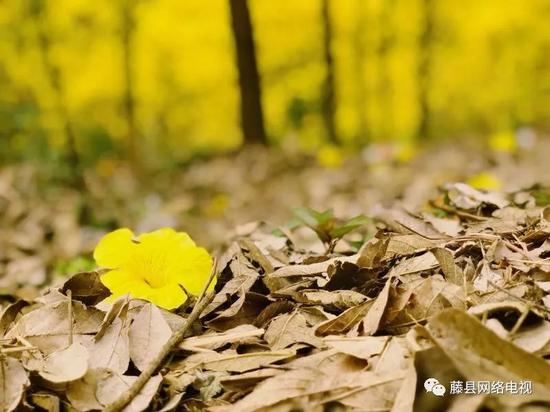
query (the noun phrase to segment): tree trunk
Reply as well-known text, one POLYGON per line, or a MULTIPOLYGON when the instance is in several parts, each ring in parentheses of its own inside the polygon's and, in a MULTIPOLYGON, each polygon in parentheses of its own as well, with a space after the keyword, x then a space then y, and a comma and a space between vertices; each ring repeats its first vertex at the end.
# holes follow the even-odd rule
POLYGON ((423 29, 419 39, 419 49, 418 80, 418 93, 419 119, 416 136, 418 140, 431 138, 430 127, 431 120, 429 102, 429 96, 431 61, 434 24, 434 7, 432 0, 423 0, 422 2, 424 21, 423 29))
POLYGON ((36 2, 34 7, 31 11, 31 16, 35 22, 37 30, 37 39, 43 68, 46 74, 51 87, 54 92, 56 111, 63 125, 63 131, 65 138, 65 155, 66 161, 72 174, 70 178, 71 182, 77 187, 82 186, 82 179, 80 167, 80 158, 77 151, 75 134, 69 116, 65 102, 63 86, 59 67, 52 61, 50 55, 51 45, 51 41, 46 23, 44 11, 45 4, 42 2, 36 2))
POLYGON ((121 35, 121 43, 123 58, 124 92, 123 99, 123 106, 124 116, 126 123, 126 142, 129 162, 137 173, 140 171, 140 159, 137 142, 137 130, 135 116, 135 102, 132 64, 133 58, 133 37, 135 28, 134 9, 134 0, 122 0, 121 15, 122 20, 121 35))
POLYGON ((394 116, 394 101, 393 103, 394 89, 389 67, 389 58, 396 41, 393 23, 391 18, 395 8, 395 0, 385 0, 382 5, 379 17, 379 24, 380 38, 376 53, 378 63, 376 91, 379 109, 378 113, 379 117, 376 122, 377 127, 376 134, 386 140, 394 138, 395 133, 394 116))
POLYGON ((325 66, 325 77, 322 92, 322 115, 327 135, 330 142, 334 143, 338 142, 335 123, 335 88, 334 61, 331 48, 332 34, 332 25, 330 17, 330 7, 329 0, 322 0, 321 8, 323 32, 323 55, 325 66))
POLYGON ((252 24, 249 10, 247 0, 229 0, 231 17, 231 24, 235 45, 239 79, 241 122, 244 140, 245 143, 254 143, 267 144, 267 140, 264 123, 264 119, 261 100, 261 89, 254 41, 252 24))
POLYGON ((365 7, 366 5, 363 1, 359 1, 357 5, 357 17, 355 28, 353 35, 354 65, 356 89, 356 104, 359 122, 357 134, 357 142, 364 143, 368 142, 369 138, 368 109, 367 100, 368 96, 368 92, 365 80, 365 73, 366 67, 365 63, 367 47, 365 37, 365 30, 367 26, 367 19, 365 7))

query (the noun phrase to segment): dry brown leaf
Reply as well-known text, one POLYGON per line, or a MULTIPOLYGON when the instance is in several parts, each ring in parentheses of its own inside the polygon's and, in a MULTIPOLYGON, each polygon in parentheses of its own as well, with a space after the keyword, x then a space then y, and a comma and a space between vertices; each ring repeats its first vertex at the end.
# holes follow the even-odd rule
POLYGON ((164 345, 171 337, 172 331, 159 309, 151 303, 147 303, 141 309, 134 319, 128 332, 130 357, 135 365, 139 370, 143 371, 161 350, 164 345))
POLYGON ((376 218, 380 220, 384 223, 391 229, 396 232, 404 235, 415 234, 419 235, 426 239, 431 239, 435 240, 445 238, 446 236, 437 231, 432 225, 406 211, 394 209, 395 210, 382 209, 374 211, 376 218))
MULTIPOLYGON (((115 401, 138 377, 132 376, 119 375, 114 372, 103 380, 99 382, 96 394, 98 401, 105 406, 110 404, 115 401)), ((159 374, 151 377, 144 386, 126 407, 121 410, 124 412, 140 412, 146 410, 157 392, 163 377, 159 374)))
POLYGON ((499 208, 503 208, 509 205, 510 202, 500 193, 494 192, 483 192, 475 189, 463 183, 446 184, 447 194, 452 203, 459 208, 469 210, 475 209, 484 204, 488 204, 496 206, 499 208))
POLYGON ((402 261, 392 268, 389 275, 396 276, 403 276, 411 274, 420 272, 429 271, 439 266, 439 263, 435 256, 431 253, 425 253, 420 255, 409 258, 402 261))
POLYGON ((108 368, 118 373, 122 374, 127 370, 130 359, 129 344, 128 327, 126 319, 116 318, 106 329, 106 331, 100 339, 88 343, 87 347, 90 354, 90 364, 95 368, 108 368))
POLYGON ((360 305, 348 309, 334 319, 331 319, 318 325, 315 330, 315 334, 318 336, 323 336, 335 334, 344 333, 348 331, 359 322, 362 320, 374 302, 374 300, 369 300, 360 305))
POLYGON ((296 300, 300 302, 315 304, 319 304, 325 306, 342 310, 345 310, 363 303, 368 299, 368 297, 358 292, 351 290, 342 290, 330 291, 315 289, 309 290, 302 290, 296 294, 296 300))
POLYGON ((64 383, 77 380, 83 377, 86 373, 88 369, 88 364, 89 354, 85 347, 79 343, 74 343, 66 349, 52 353, 45 358, 42 370, 39 373, 41 377, 52 383, 64 383))
POLYGON ((18 406, 26 389, 30 384, 27 374, 20 362, 13 358, 1 355, 0 356, 0 389, 0 410, 4 412, 10 412, 15 410, 18 406))
POLYGON ((314 335, 314 329, 308 326, 306 319, 300 312, 295 311, 294 313, 280 315, 272 320, 269 324, 264 335, 264 339, 274 351, 285 348, 296 343, 305 343, 314 347, 320 348, 324 346, 323 341, 314 335))
POLYGON ((257 370, 243 373, 224 377, 223 376, 220 380, 221 385, 228 390, 243 391, 256 384, 261 381, 276 375, 283 371, 280 369, 275 369, 267 367, 257 370))
POLYGON ((229 300, 229 298, 235 294, 243 295, 249 291, 259 277, 258 273, 242 262, 242 261, 247 259, 243 255, 241 258, 231 262, 230 266, 233 273, 233 278, 228 281, 216 295, 211 303, 200 316, 202 318, 208 315, 229 300))
POLYGON ((60 291, 65 294, 69 290, 71 291, 73 299, 78 300, 87 305, 94 305, 100 302, 109 296, 111 292, 100 282, 100 273, 93 271, 95 272, 86 272, 78 273, 70 277, 63 285, 60 291))
POLYGON ((460 286, 464 285, 464 275, 461 269, 455 262, 453 253, 449 250, 444 248, 436 248, 431 251, 436 258, 447 280, 451 282, 460 286))
POLYGON ((249 341, 252 338, 257 338, 263 335, 264 330, 251 325, 245 324, 236 327, 223 332, 217 333, 205 334, 184 339, 179 346, 182 350, 195 351, 213 350, 218 348, 227 344, 238 342, 240 343, 249 341))
POLYGON ((260 314, 271 302, 265 295, 252 292, 248 292, 248 293, 241 295, 237 301, 232 304, 229 308, 222 312, 215 318, 208 322, 208 326, 213 329, 220 330, 227 330, 243 324, 252 324, 260 314))
POLYGON ((391 276, 387 281, 383 289, 368 310, 362 321, 362 333, 365 335, 374 335, 382 325, 385 312, 388 305, 388 301, 390 296, 390 291, 392 287, 393 279, 391 276))
POLYGON ((390 237, 386 252, 383 258, 385 260, 400 256, 405 256, 422 252, 437 246, 437 242, 425 238, 417 234, 411 234, 409 235, 395 235, 390 237))
POLYGON ((103 406, 96 397, 96 391, 99 383, 110 376, 112 372, 107 369, 103 368, 94 369, 90 368, 82 378, 76 381, 69 383, 66 393, 67 397, 73 406, 80 411, 102 410, 103 406))
POLYGON ((191 355, 182 362, 177 364, 177 368, 181 367, 185 370, 190 371, 199 368, 207 370, 224 372, 223 371, 240 373, 260 368, 282 360, 290 358, 296 354, 295 350, 289 349, 284 350, 274 351, 255 352, 240 354, 231 351, 227 351, 221 354, 216 352, 198 353, 191 355))
POLYGON ((366 267, 371 268, 378 267, 386 254, 390 241, 390 237, 385 237, 380 239, 374 238, 365 243, 361 248, 359 252, 359 256, 357 260, 357 265, 361 267, 366 267))
MULTIPOLYGON (((55 351, 63 349, 67 346, 69 339, 71 325, 69 324, 68 307, 68 301, 65 300, 42 306, 23 315, 6 335, 6 337, 13 337, 20 336, 25 338, 33 345, 37 347, 46 355, 55 351)), ((103 312, 91 307, 86 307, 81 303, 77 301, 72 301, 73 317, 72 331, 74 342, 79 342, 85 345, 91 341, 92 335, 98 331, 104 315, 103 312)))
POLYGON ((44 393, 36 393, 31 396, 31 402, 34 406, 38 406, 42 410, 49 412, 60 412, 60 399, 56 396, 52 394, 44 393))
POLYGON ((537 383, 546 386, 545 391, 550 391, 550 365, 542 359, 524 351, 513 344, 503 339, 488 329, 474 317, 456 309, 446 309, 430 320, 428 327, 431 336, 465 377, 471 380, 533 380, 535 392, 537 383))
POLYGON ((390 340, 390 336, 375 336, 351 337, 327 336, 322 340, 330 347, 340 352, 359 358, 367 360, 376 355, 380 354, 384 349, 390 340))
POLYGON ((355 263, 359 256, 358 254, 350 256, 345 256, 332 258, 318 263, 293 265, 285 266, 267 275, 273 278, 299 276, 312 276, 327 272, 330 266, 334 265, 338 262, 346 262, 355 263))

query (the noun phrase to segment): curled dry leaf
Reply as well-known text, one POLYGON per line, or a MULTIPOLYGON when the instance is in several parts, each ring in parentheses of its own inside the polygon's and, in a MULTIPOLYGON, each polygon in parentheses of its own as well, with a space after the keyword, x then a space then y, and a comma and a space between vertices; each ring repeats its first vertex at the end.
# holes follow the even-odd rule
POLYGON ((13 358, 5 356, 0 354, 0 389, 0 410, 4 412, 10 412, 16 410, 25 392, 25 390, 30 384, 27 373, 19 361, 13 358))
POLYGON ((72 295, 72 298, 80 301, 87 305, 94 305, 100 302, 106 298, 112 293, 100 282, 100 273, 93 271, 95 272, 84 272, 75 274, 64 283, 60 291, 66 294, 69 289, 72 295))
POLYGON ((344 333, 351 329, 362 320, 373 304, 375 300, 370 300, 348 309, 335 318, 329 320, 318 325, 315 330, 315 334, 318 336, 323 336, 344 333))

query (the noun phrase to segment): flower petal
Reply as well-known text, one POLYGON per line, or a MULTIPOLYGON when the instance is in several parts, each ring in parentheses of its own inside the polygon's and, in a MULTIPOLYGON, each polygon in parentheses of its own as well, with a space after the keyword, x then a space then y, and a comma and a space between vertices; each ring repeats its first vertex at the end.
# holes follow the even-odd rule
POLYGON ((138 236, 138 240, 143 243, 152 242, 167 244, 174 246, 178 244, 182 246, 195 246, 194 242, 187 233, 183 232, 177 232, 171 228, 162 228, 149 233, 143 233, 138 236))
POLYGON ((155 288, 151 289, 147 300, 157 305, 162 308, 169 310, 174 309, 178 307, 184 303, 187 299, 187 295, 185 293, 177 283, 172 283, 160 288, 155 288))
MULTIPOLYGON (((206 249, 199 247, 192 247, 190 248, 185 248, 178 257, 180 258, 180 263, 177 268, 177 272, 171 273, 171 278, 176 280, 185 288, 187 292, 197 296, 201 292, 203 287, 209 276, 212 269, 213 261, 206 249)), ((215 286, 215 279, 211 285, 209 291, 215 286)))
POLYGON ((132 242, 133 234, 131 230, 125 228, 123 229, 119 229, 105 235, 98 243, 94 251, 94 258, 99 266, 111 268, 117 268, 124 264, 128 259, 131 253, 134 249, 136 245, 132 242))

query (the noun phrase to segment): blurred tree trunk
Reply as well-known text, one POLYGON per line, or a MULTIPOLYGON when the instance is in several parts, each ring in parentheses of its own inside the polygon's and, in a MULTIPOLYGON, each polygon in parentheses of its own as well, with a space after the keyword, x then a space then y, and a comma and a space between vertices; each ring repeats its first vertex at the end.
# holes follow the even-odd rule
POLYGON ((80 186, 82 182, 82 178, 80 168, 80 159, 76 145, 76 139, 65 102, 63 85, 61 79, 60 68, 51 60, 51 40, 45 12, 45 4, 44 0, 32 2, 29 10, 31 18, 33 18, 36 25, 38 46, 43 67, 50 85, 54 93, 56 111, 62 123, 66 147, 66 160, 71 172, 70 180, 76 186, 80 186))
POLYGON ((322 115, 327 135, 330 142, 334 143, 338 142, 335 123, 335 88, 334 61, 331 47, 332 35, 332 25, 330 17, 330 0, 322 0, 321 10, 323 33, 323 57, 325 65, 325 77, 322 92, 322 115))
POLYGON ((135 6, 135 0, 122 0, 121 9, 121 42, 123 57, 123 68, 124 84, 123 107, 124 115, 126 123, 126 139, 129 162, 137 173, 140 169, 140 158, 138 150, 136 121, 135 116, 135 98, 133 76, 133 40, 135 29, 135 20, 134 16, 135 6))
POLYGON ((431 132, 430 128, 431 118, 429 103, 430 73, 431 69, 432 49, 434 25, 434 5, 433 0, 422 0, 422 13, 424 21, 422 31, 419 40, 419 47, 418 82, 418 92, 419 120, 416 135, 417 139, 427 139, 431 138, 431 132))
POLYGON ((357 12, 355 28, 353 35, 354 63, 356 90, 356 103, 359 122, 357 134, 358 141, 365 144, 369 139, 369 133, 367 97, 368 93, 365 80, 365 66, 366 52, 365 29, 367 25, 367 21, 365 7, 366 5, 364 1, 360 0, 357 3, 357 12))
POLYGON ((377 120, 377 134, 384 139, 389 139, 393 138, 394 131, 393 104, 393 86, 388 63, 388 57, 395 43, 395 34, 392 23, 391 17, 395 7, 395 0, 385 0, 382 5, 378 22, 380 38, 376 53, 378 63, 376 92, 380 111, 379 112, 380 116, 377 120))
POLYGON ((247 0, 229 0, 231 17, 231 24, 235 45, 239 79, 241 123, 245 143, 254 143, 267 144, 267 140, 264 121, 261 99, 261 91, 260 80, 257 63, 251 18, 247 0))

